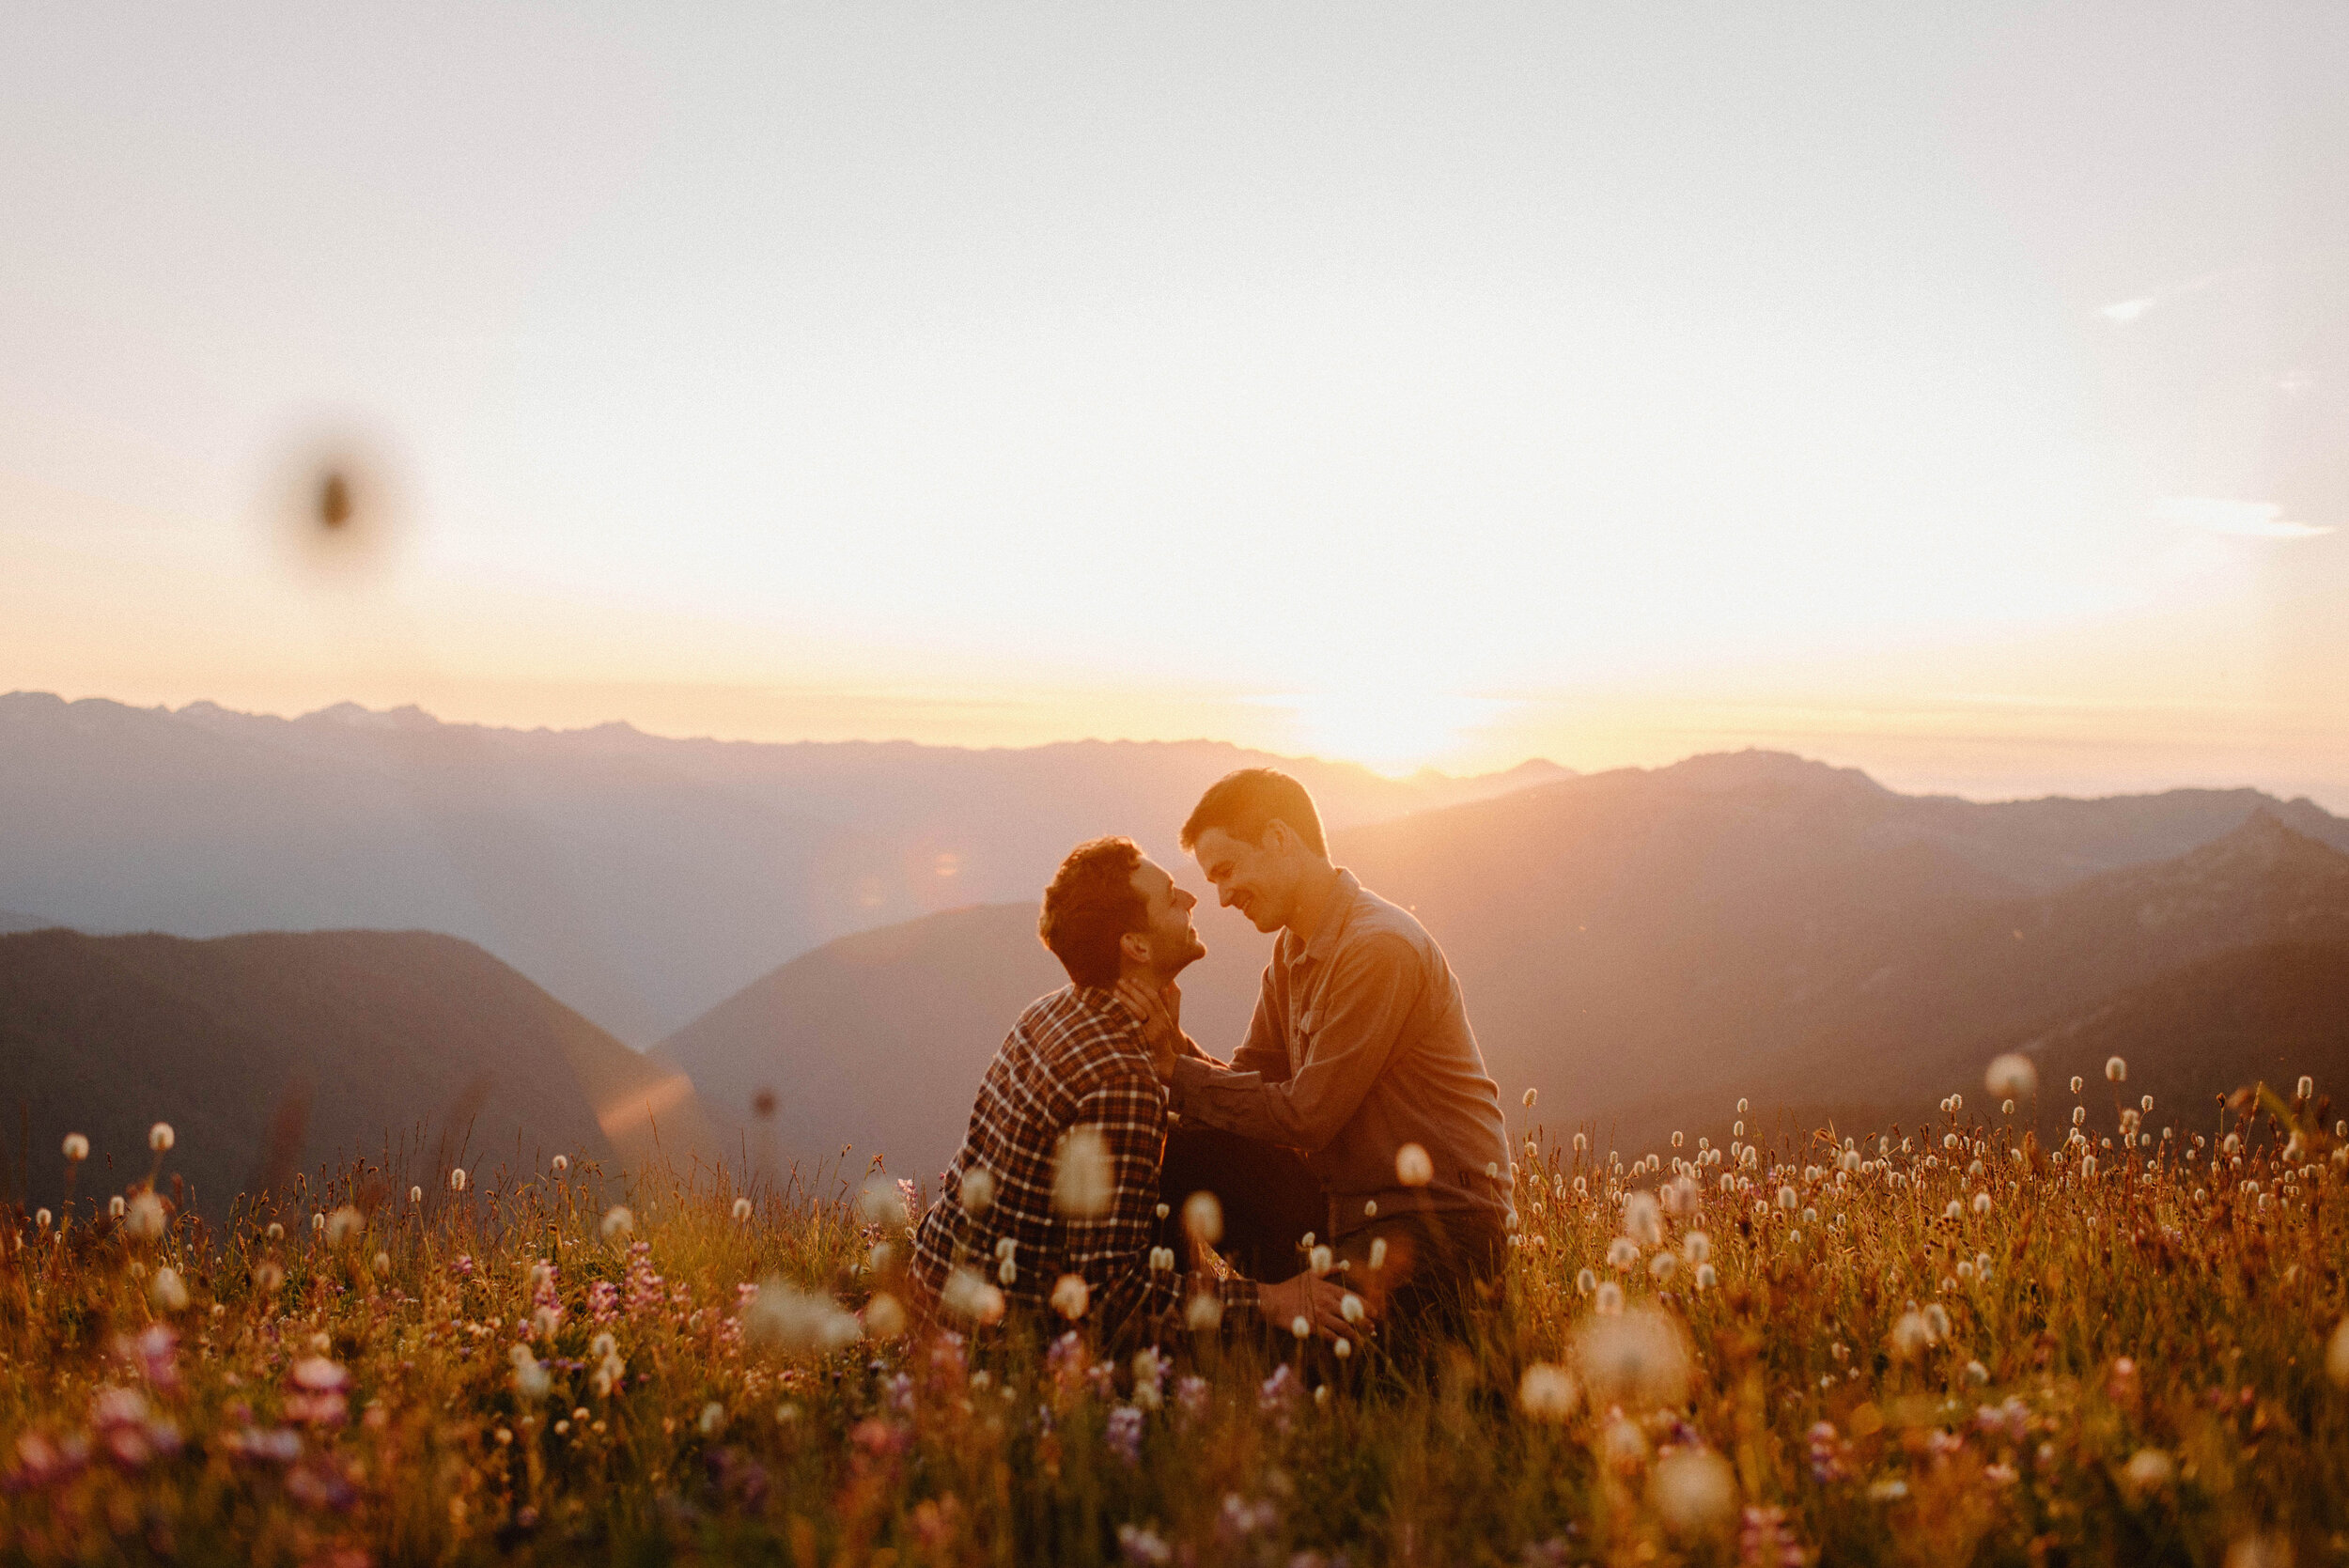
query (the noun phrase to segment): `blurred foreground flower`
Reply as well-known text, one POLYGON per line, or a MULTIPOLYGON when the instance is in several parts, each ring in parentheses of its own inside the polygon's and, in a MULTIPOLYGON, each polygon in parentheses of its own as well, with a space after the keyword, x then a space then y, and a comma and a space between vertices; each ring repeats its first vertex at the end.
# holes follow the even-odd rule
POLYGON ((70 1162, 78 1163, 88 1158, 90 1145, 86 1137, 79 1133, 70 1133, 63 1139, 62 1150, 64 1158, 70 1162))
POLYGON ((941 1303, 949 1313, 975 1324, 988 1325, 999 1321, 1005 1311, 1003 1293, 968 1267, 957 1267, 950 1273, 941 1292, 941 1303))
POLYGON ((1602 1313, 1584 1321, 1575 1339, 1575 1363, 1595 1405, 1638 1408, 1654 1405, 1677 1406, 1686 1401, 1689 1376, 1689 1356, 1677 1322, 1653 1308, 1602 1313))
POLYGON ((599 1223, 599 1231, 604 1239, 614 1241, 632 1234, 634 1227, 634 1215, 627 1205, 613 1205, 603 1216, 599 1223))
POLYGON ((152 1191, 143 1190, 130 1198, 124 1217, 124 1232, 134 1240, 154 1241, 163 1234, 168 1220, 163 1203, 152 1191))
POLYGON ((1407 1142, 1398 1149, 1395 1160, 1396 1176, 1400 1185, 1409 1188, 1426 1187, 1433 1180, 1434 1171, 1431 1157, 1423 1147, 1414 1142, 1407 1142))
POLYGON ((894 1339, 902 1334, 907 1327, 907 1314, 902 1305, 894 1295, 884 1292, 875 1294, 868 1302, 863 1314, 864 1328, 870 1336, 880 1339, 894 1339))
POLYGON ((1738 1491, 1735 1470, 1723 1456, 1708 1449, 1681 1447, 1660 1457, 1650 1479, 1649 1502, 1672 1534, 1685 1538, 1722 1534, 1736 1518, 1738 1491))
POLYGON ((1985 1086, 1991 1094, 2001 1098, 2023 1099, 2036 1093, 2037 1086, 2037 1068, 2028 1056, 2017 1053, 2006 1053, 1992 1059, 1985 1075, 1985 1086))
POLYGON ((1538 1421, 1563 1422, 1571 1417, 1579 1400, 1579 1391, 1571 1374, 1562 1367, 1548 1362, 1536 1361, 1528 1366, 1520 1380, 1519 1405, 1528 1416, 1538 1421))
POLYGON ((524 1400, 534 1402, 544 1398, 552 1389, 552 1377, 528 1345, 517 1343, 512 1347, 509 1356, 514 1368, 512 1382, 517 1394, 524 1400))
POLYGON ((867 1178, 859 1192, 856 1206, 859 1217, 864 1223, 878 1227, 886 1234, 896 1236, 910 1227, 906 1198, 894 1180, 881 1172, 867 1178))
POLYGON ((745 1332, 753 1343, 789 1355, 826 1354, 852 1344, 863 1336, 863 1325, 829 1296, 804 1291, 777 1278, 770 1278, 759 1284, 744 1318, 745 1332))
POLYGON ((157 1311, 166 1313, 176 1313, 188 1308, 190 1298, 181 1277, 177 1270, 168 1265, 157 1269, 150 1285, 150 1298, 157 1311))
POLYGON ((1112 1193, 1112 1174, 1106 1142, 1098 1127, 1076 1126, 1062 1138, 1054 1161, 1053 1205, 1061 1214, 1090 1219, 1107 1213, 1112 1193))
POLYGON ((176 1141, 176 1135, 171 1126, 163 1122, 157 1122, 149 1128, 148 1141, 150 1150, 159 1154, 169 1151, 176 1141))

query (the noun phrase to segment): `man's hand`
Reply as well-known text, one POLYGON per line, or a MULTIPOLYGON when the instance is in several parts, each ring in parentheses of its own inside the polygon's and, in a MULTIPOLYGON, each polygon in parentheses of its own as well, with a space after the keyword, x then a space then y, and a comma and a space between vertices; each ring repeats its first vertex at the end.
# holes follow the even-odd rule
POLYGON ((1161 992, 1130 976, 1120 981, 1115 994, 1143 1022, 1145 1044, 1156 1074, 1163 1083, 1173 1081, 1174 1060, 1183 1053, 1185 1038, 1179 1025, 1180 987, 1170 981, 1161 992))
POLYGON ((1309 1270, 1282 1282, 1259 1285, 1259 1310, 1275 1332, 1291 1332, 1295 1319, 1306 1319, 1313 1331, 1332 1339, 1362 1343, 1365 1323, 1348 1320, 1345 1304, 1352 1294, 1330 1278, 1315 1275, 1309 1270))

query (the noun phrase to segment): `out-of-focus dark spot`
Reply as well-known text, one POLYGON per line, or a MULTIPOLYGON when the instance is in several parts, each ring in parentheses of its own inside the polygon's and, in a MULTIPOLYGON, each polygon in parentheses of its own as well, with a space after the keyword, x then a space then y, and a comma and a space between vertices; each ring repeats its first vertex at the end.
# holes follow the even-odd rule
POLYGON ((349 480, 339 472, 331 472, 324 475, 319 488, 318 511, 319 522, 328 529, 340 529, 350 521, 354 510, 349 480))
POLYGON ((775 1093, 770 1088, 762 1088, 754 1094, 753 1107, 755 1114, 761 1119, 768 1119, 773 1115, 777 1104, 775 1093))
POLYGON ((268 477, 269 525, 298 567, 347 582, 366 581, 391 563, 406 534, 408 484, 394 443, 376 433, 344 427, 290 442, 273 463, 268 477))

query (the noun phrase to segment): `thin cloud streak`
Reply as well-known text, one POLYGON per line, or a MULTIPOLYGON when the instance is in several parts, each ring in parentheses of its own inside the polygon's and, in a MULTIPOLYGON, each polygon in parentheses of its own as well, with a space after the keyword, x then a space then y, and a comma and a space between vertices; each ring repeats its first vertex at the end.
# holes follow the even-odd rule
POLYGON ((2333 527, 2283 519, 2281 505, 2272 503, 2205 497, 2181 497, 2165 500, 2156 510, 2160 520, 2176 526, 2230 537, 2281 540, 2295 540, 2326 536, 2336 531, 2333 527))

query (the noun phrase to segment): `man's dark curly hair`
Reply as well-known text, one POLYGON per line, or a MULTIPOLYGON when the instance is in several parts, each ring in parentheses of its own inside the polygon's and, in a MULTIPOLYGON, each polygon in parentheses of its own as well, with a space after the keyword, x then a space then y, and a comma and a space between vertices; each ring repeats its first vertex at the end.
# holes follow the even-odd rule
POLYGON ((1130 881, 1143 858, 1138 845, 1120 835, 1085 841, 1067 854, 1044 894, 1038 934, 1076 986, 1114 986, 1120 975, 1118 946, 1122 935, 1147 927, 1147 901, 1130 881))

